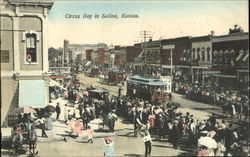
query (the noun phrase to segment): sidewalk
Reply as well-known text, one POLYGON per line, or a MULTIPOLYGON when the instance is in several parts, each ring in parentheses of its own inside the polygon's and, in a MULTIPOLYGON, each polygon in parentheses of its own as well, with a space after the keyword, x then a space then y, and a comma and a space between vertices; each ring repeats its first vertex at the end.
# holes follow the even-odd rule
MULTIPOLYGON (((56 113, 53 113, 51 117, 53 122, 52 123, 52 130, 46 130, 46 134, 48 135, 48 138, 41 137, 42 133, 40 128, 36 129, 36 132, 38 137, 38 141, 41 142, 58 141, 62 141, 66 136, 67 140, 69 139, 73 139, 75 138, 71 138, 67 132, 67 126, 64 119, 64 105, 67 104, 73 104, 67 100, 62 98, 59 98, 55 100, 52 100, 52 103, 49 103, 49 105, 56 106, 57 103, 59 102, 61 109, 61 113, 59 117, 59 120, 56 120, 56 113)), ((99 125, 101 123, 101 119, 93 119, 89 124, 93 130, 98 130, 98 132, 96 132, 94 133, 94 137, 99 137, 112 136, 115 134, 113 133, 108 133, 99 131, 99 125)), ((11 136, 11 128, 9 127, 7 128, 1 128, 1 134, 3 138, 7 138, 11 136)), ((79 139, 87 139, 87 135, 86 130, 82 130, 82 134, 77 138, 79 139)))
MULTIPOLYGON (((67 140, 86 139, 87 139, 87 135, 86 130, 82 130, 82 133, 78 138, 72 137, 71 138, 67 132, 67 127, 68 127, 65 122, 64 115, 64 108, 65 104, 74 104, 63 98, 59 98, 57 99, 52 101, 49 105, 56 106, 59 101, 60 109, 61 107, 61 112, 57 121, 56 118, 56 112, 52 114, 51 119, 52 117, 53 122, 52 123, 52 130, 46 130, 46 134, 48 135, 48 138, 45 138, 41 137, 41 133, 42 134, 40 129, 37 129, 38 140, 41 142, 56 141, 62 141, 65 137, 67 140)), ((101 119, 93 119, 89 124, 93 130, 100 130, 99 125, 102 122, 101 119)), ((115 134, 113 133, 107 133, 98 131, 94 133, 94 137, 99 137, 112 136, 115 134)))

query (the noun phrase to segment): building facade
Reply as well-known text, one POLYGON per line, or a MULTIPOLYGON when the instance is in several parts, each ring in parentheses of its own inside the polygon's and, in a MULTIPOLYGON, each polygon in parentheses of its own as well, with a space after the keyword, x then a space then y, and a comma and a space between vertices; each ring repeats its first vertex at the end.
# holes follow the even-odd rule
POLYGON ((7 115, 17 107, 28 106, 43 106, 48 104, 48 78, 46 74, 49 68, 48 61, 48 19, 48 13, 53 4, 53 3, 47 1, 45 2, 38 2, 34 0, 20 1, 22 0, 5 0, 0 2, 1 8, 0 16, 1 18, 1 123, 6 119, 7 115))

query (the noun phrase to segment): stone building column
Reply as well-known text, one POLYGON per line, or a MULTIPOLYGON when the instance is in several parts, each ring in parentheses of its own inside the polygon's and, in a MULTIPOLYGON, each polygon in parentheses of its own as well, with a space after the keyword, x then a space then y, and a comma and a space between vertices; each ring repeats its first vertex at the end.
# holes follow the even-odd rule
POLYGON ((42 48, 43 62, 42 66, 43 64, 43 72, 48 72, 49 65, 48 60, 48 13, 47 8, 44 8, 44 17, 42 19, 42 46, 43 44, 42 48))
POLYGON ((14 72, 20 72, 20 53, 24 53, 22 52, 20 52, 19 44, 20 42, 19 33, 21 33, 17 30, 19 30, 19 17, 13 17, 13 31, 14 29, 13 34, 13 47, 14 63, 13 61, 14 67, 14 72))

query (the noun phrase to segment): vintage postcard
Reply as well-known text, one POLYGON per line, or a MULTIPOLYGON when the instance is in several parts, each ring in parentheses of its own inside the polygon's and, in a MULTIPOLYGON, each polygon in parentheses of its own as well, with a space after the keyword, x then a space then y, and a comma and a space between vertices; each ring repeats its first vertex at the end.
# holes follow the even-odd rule
POLYGON ((245 0, 140 0, 99 0, 93 1, 83 0, 79 1, 61 0, 0 0, 0 21, 1 91, 1 156, 61 156, 65 157, 78 156, 131 156, 135 157, 144 156, 249 156, 249 46, 249 2, 245 0))

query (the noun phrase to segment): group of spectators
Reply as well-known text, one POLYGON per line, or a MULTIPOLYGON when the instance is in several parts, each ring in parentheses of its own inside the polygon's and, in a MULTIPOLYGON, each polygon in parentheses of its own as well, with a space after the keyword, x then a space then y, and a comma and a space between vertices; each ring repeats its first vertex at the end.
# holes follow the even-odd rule
POLYGON ((213 85, 208 83, 207 86, 203 86, 198 84, 199 83, 188 83, 180 82, 176 81, 174 85, 174 91, 180 94, 186 95, 189 98, 193 100, 211 104, 215 104, 221 107, 223 111, 225 117, 228 117, 228 113, 232 119, 233 118, 237 116, 241 121, 242 114, 243 115, 245 116, 244 122, 247 118, 249 113, 249 96, 241 91, 242 90, 236 90, 230 89, 232 90, 226 90, 226 89, 222 87, 214 86, 213 85))
POLYGON ((64 110, 64 114, 63 117, 65 122, 68 126, 68 131, 70 135, 75 134, 78 136, 82 133, 81 129, 83 129, 87 130, 89 126, 90 121, 99 118, 103 119, 104 122, 101 124, 106 123, 110 131, 114 131, 114 121, 110 120, 111 119, 117 119, 115 112, 116 109, 113 102, 114 102, 113 97, 110 100, 107 95, 107 99, 101 100, 94 99, 93 97, 89 96, 88 91, 94 89, 91 85, 87 89, 82 89, 76 75, 72 75, 70 79, 66 79, 64 82, 63 89, 59 90, 60 94, 57 94, 66 99, 71 103, 59 105, 56 106, 57 110, 57 120, 61 111, 59 110, 64 110))
POLYGON ((161 139, 166 138, 172 143, 174 148, 177 148, 179 143, 180 139, 188 139, 185 144, 194 147, 197 152, 197 156, 210 156, 208 155, 217 156, 243 155, 244 151, 244 146, 248 141, 248 126, 245 121, 238 127, 232 125, 224 121, 220 122, 217 120, 215 114, 213 114, 207 119, 196 119, 192 114, 188 112, 184 114, 177 109, 180 105, 176 103, 170 102, 165 105, 151 105, 148 101, 141 99, 124 96, 117 99, 118 114, 122 116, 127 117, 130 122, 134 123, 134 135, 137 136, 147 130, 149 133, 157 136, 161 139), (211 147, 208 145, 201 145, 204 143, 199 143, 199 139, 206 137, 216 142, 216 147, 211 147))

